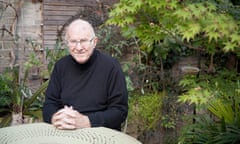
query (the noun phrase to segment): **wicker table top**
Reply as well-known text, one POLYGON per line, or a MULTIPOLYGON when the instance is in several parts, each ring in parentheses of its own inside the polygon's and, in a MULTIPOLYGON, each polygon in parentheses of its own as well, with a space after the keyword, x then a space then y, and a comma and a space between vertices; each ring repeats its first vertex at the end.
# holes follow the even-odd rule
POLYGON ((3 144, 141 144, 141 142, 130 136, 121 132, 117 131, 107 128, 103 127, 93 128, 89 128, 73 130, 59 130, 57 129, 53 126, 49 124, 45 123, 35 123, 31 124, 25 124, 16 126, 1 128, 0 131, 0 143, 3 144))

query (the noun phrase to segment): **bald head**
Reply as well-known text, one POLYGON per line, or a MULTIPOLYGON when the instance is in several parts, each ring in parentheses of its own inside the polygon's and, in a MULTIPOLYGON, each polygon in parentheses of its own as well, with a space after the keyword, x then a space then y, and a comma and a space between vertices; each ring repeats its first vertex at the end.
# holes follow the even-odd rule
POLYGON ((69 39, 69 35, 71 32, 72 31, 76 31, 82 34, 82 35, 86 35, 90 37, 95 37, 95 33, 93 28, 91 24, 88 22, 84 20, 80 19, 77 19, 75 20, 69 24, 69 25, 66 30, 66 32, 65 39, 67 40, 69 39))

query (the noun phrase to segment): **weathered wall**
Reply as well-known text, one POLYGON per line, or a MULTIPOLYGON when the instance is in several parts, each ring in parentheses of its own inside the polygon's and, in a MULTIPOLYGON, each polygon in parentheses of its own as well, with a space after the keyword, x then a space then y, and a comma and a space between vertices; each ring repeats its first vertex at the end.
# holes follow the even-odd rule
POLYGON ((27 43, 25 39, 30 39, 36 43, 38 43, 38 49, 42 48, 41 47, 42 41, 42 23, 43 25, 42 16, 42 3, 37 1, 27 0, 0 0, 0 33, 1 31, 0 40, 0 72, 2 72, 5 67, 13 66, 17 64, 21 66, 24 61, 28 58, 28 52, 32 50, 32 46, 27 43))
POLYGON ((97 26, 106 19, 108 10, 112 5, 119 0, 43 0, 45 1, 37 0, 0 0, 0 73, 4 70, 5 67, 13 66, 17 64, 22 68, 24 62, 29 58, 29 54, 35 47, 35 52, 37 52, 40 58, 44 62, 44 49, 49 48, 53 48, 57 38, 57 35, 63 35, 65 25, 70 22, 72 18, 80 17, 86 19, 91 22, 93 26, 97 26), (25 41, 27 40, 31 40, 29 41, 34 42, 34 46, 25 41))
POLYGON ((44 36, 43 38, 44 46, 49 48, 53 48, 54 45, 58 35, 62 37, 65 25, 69 23, 72 19, 78 18, 82 18, 88 20, 93 26, 97 26, 107 18, 107 14, 108 10, 112 5, 118 1, 119 0, 44 0, 43 3, 43 15, 44 21, 43 32, 44 36))

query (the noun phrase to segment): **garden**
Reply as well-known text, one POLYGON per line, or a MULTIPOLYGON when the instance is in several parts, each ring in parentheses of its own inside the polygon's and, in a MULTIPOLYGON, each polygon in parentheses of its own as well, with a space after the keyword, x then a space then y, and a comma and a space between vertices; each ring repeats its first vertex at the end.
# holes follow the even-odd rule
MULTIPOLYGON (((98 48, 119 60, 122 66, 126 79, 129 97, 129 114, 127 119, 122 126, 122 132, 126 133, 136 138, 145 144, 196 144, 236 144, 240 143, 240 4, 239 0, 149 0, 145 1, 141 0, 120 0, 109 9, 108 18, 100 25, 96 26, 96 31, 97 35, 100 39, 98 48)), ((28 57, 21 66, 17 65, 7 68, 0 74, 0 127, 4 127, 17 124, 38 122, 42 120, 41 110, 44 99, 44 93, 48 84, 48 78, 56 61, 68 53, 65 45, 61 38, 56 40, 54 49, 44 48, 45 57, 48 63, 45 69, 40 71, 41 84, 33 90, 29 85, 29 72, 37 66, 41 67, 44 65, 39 58, 35 48, 37 44, 31 39, 27 39, 26 42, 32 49, 28 57)))

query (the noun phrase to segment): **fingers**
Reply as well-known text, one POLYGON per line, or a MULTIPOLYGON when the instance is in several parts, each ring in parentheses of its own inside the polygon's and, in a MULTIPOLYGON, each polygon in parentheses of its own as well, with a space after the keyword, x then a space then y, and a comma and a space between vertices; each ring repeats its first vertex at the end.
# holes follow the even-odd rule
POLYGON ((89 121, 88 117, 84 115, 73 109, 73 107, 63 106, 65 107, 54 114, 52 119, 52 123, 56 128, 61 129, 71 129, 82 128, 91 127, 90 121, 89 121))
POLYGON ((52 124, 56 127, 60 129, 74 129, 76 128, 75 124, 75 120, 76 114, 75 109, 74 111, 72 107, 63 106, 65 107, 62 109, 61 109, 54 114, 52 120, 52 124))
POLYGON ((75 125, 70 123, 66 122, 66 120, 62 121, 58 121, 55 123, 55 127, 59 129, 76 129, 75 125))
POLYGON ((64 113, 69 117, 74 117, 72 118, 76 117, 76 112, 77 111, 73 110, 72 106, 69 107, 65 106, 64 109, 64 113))

